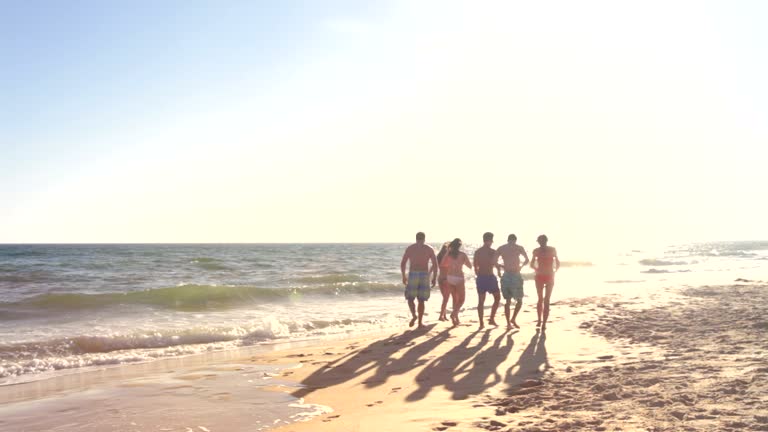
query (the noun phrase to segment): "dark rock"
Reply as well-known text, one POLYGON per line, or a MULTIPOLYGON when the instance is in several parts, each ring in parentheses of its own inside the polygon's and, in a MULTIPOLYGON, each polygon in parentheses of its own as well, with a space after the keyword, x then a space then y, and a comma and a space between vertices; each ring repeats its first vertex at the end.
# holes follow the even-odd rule
POLYGON ((543 385, 543 383, 541 380, 530 379, 523 381, 520 385, 520 387, 525 388, 529 388, 543 385))
POLYGON ((685 419, 686 415, 686 413, 679 411, 674 411, 670 413, 671 415, 681 421, 685 419))

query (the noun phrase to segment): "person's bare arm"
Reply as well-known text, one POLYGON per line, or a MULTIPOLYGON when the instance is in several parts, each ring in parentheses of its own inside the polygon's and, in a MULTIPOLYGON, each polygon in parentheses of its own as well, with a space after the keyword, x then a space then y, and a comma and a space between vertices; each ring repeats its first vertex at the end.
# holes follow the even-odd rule
POLYGON ((538 249, 535 249, 533 252, 532 258, 530 262, 530 266, 535 270, 537 270, 538 266, 538 249))
POLYGON ((468 257, 465 253, 464 256, 464 261, 465 259, 464 265, 469 268, 471 269, 473 268, 472 263, 471 264, 468 257))
POLYGON ((473 255, 473 262, 474 272, 477 276, 478 270, 477 257, 478 253, 476 250, 475 253, 473 255))
POLYGON ((438 273, 438 265, 436 256, 434 252, 434 250, 432 250, 430 254, 430 260, 432 264, 431 271, 433 274, 431 285, 433 288, 436 284, 436 281, 438 273))
POLYGON ((407 285, 407 280, 405 272, 406 264, 409 258, 409 249, 406 249, 401 261, 401 269, 402 281, 404 285, 407 285))
POLYGON ((560 264, 559 258, 558 258, 556 249, 553 248, 553 252, 555 264, 555 271, 559 270, 560 264))
POLYGON ((521 248, 521 254, 524 258, 525 259, 524 263, 520 266, 520 270, 521 269, 527 265, 530 261, 528 256, 524 248, 521 248))
POLYGON ((500 257, 499 249, 497 249, 494 254, 493 260, 492 262, 497 271, 498 277, 501 277, 501 266, 498 262, 498 261, 500 257))

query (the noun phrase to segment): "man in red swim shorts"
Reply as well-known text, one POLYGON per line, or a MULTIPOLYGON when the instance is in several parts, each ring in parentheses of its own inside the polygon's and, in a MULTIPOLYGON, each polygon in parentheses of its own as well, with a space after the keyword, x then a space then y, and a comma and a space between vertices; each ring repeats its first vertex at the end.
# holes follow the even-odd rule
POLYGON ((538 297, 537 310, 537 326, 545 330, 550 308, 550 300, 554 284, 554 280, 555 272, 559 269, 560 265, 556 249, 547 245, 548 239, 546 235, 541 235, 536 239, 540 246, 533 251, 531 266, 535 271, 535 283, 538 297))

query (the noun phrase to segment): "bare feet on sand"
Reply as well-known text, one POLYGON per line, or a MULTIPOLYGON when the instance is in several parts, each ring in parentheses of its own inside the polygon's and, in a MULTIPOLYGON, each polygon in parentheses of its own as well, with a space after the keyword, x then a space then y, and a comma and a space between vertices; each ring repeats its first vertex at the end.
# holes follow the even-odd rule
POLYGON ((451 319, 454 328, 459 326, 460 322, 458 318, 458 317, 453 314, 451 314, 451 319))
POLYGON ((520 327, 514 320, 510 320, 510 322, 508 324, 508 328, 512 328, 513 327, 519 329, 520 327))
POLYGON ((498 326, 498 325, 492 317, 491 319, 489 319, 488 323, 489 325, 498 326))
POLYGON ((409 327, 413 327, 416 321, 417 321, 417 317, 415 316, 413 316, 412 319, 409 324, 409 327))

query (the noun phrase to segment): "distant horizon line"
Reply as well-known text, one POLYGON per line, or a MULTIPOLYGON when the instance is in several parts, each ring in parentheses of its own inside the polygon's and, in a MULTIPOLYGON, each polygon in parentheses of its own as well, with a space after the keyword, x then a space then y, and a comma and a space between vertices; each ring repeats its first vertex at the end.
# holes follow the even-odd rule
POLYGON ((8 243, 0 242, 0 246, 14 246, 37 245, 254 245, 287 244, 399 244, 413 242, 411 241, 354 241, 332 242, 313 242, 308 242, 30 242, 22 243, 16 242, 8 243))
MULTIPOLYGON (((116 245, 291 245, 312 244, 321 245, 344 244, 405 244, 414 243, 413 239, 405 241, 344 241, 334 242, 330 241, 284 242, 0 242, 0 246, 78 246, 99 245, 103 246, 116 245)), ((738 240, 706 240, 682 242, 671 242, 670 245, 685 243, 692 244, 715 243, 730 242, 734 243, 751 242, 768 242, 768 239, 752 239, 748 240, 740 239, 738 240)), ((440 241, 428 241, 425 243, 443 243, 440 241)))

